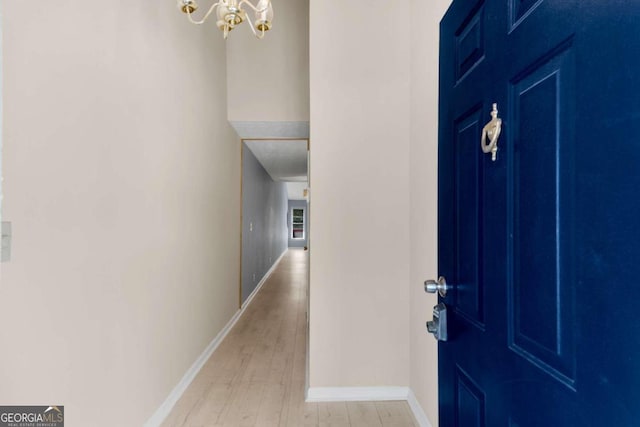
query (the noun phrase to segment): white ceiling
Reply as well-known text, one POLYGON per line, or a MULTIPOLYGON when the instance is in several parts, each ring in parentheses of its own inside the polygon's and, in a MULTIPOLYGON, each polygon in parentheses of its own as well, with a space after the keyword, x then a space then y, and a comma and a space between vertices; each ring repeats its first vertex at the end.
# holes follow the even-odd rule
POLYGON ((307 182, 307 140, 245 140, 244 142, 274 181, 303 182, 307 182))
POLYGON ((310 128, 308 121, 302 122, 288 122, 242 121, 230 121, 230 123, 236 131, 240 138, 246 139, 251 138, 299 138, 304 139, 309 138, 310 128))
POLYGON ((288 197, 289 200, 305 200, 307 199, 305 191, 308 187, 308 181, 302 182, 286 182, 288 197))

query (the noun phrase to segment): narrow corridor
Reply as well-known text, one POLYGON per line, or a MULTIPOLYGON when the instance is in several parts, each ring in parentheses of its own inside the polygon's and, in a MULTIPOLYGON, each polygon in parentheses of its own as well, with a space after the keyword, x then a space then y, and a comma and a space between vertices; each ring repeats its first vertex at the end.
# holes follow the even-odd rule
POLYGON ((163 425, 167 427, 244 426, 352 426, 373 427, 378 426, 417 426, 406 402, 354 402, 304 403, 306 340, 306 303, 308 252, 300 249, 290 249, 241 317, 186 391, 163 425))

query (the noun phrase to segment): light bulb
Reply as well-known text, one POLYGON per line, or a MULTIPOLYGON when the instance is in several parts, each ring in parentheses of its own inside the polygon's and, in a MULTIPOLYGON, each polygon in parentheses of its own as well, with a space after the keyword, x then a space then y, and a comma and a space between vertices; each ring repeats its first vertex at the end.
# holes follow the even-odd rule
POLYGON ((177 0, 178 8, 179 8, 185 13, 192 13, 196 10, 197 10, 198 6, 195 0, 177 0))
POLYGON ((217 20, 216 24, 219 29, 225 33, 225 39, 230 29, 227 21, 227 17, 230 12, 226 3, 222 3, 218 6, 217 11, 217 20))
POLYGON ((273 8, 270 0, 260 0, 256 7, 260 11, 256 13, 256 18, 254 22, 254 25, 257 30, 262 32, 267 31, 271 28, 274 13, 273 12, 273 8))

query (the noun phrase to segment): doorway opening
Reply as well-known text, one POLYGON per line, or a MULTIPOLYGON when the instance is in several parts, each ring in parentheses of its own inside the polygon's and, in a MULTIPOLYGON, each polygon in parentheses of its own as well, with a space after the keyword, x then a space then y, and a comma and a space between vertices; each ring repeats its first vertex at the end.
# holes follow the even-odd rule
POLYGON ((241 263, 239 294, 239 306, 242 307, 249 303, 281 259, 288 250, 308 251, 309 247, 310 194, 309 189, 309 138, 271 138, 269 139, 242 139, 241 170, 241 263))

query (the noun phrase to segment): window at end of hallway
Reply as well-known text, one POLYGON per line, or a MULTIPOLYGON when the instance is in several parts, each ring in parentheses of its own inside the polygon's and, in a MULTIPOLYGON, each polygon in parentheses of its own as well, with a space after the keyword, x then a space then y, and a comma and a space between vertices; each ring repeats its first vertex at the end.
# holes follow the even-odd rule
POLYGON ((304 239, 304 209, 300 208, 293 208, 291 212, 292 223, 291 230, 291 239, 304 239))

